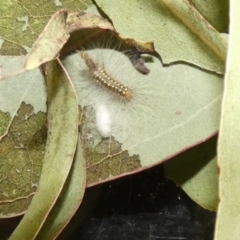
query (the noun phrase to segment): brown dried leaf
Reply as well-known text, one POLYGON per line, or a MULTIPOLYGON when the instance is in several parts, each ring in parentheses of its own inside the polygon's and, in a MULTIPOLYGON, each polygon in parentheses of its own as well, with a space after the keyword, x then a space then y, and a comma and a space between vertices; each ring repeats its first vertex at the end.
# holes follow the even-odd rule
POLYGON ((67 25, 66 27, 69 33, 83 29, 88 28, 96 28, 107 29, 112 31, 116 31, 115 30, 113 26, 108 20, 96 15, 90 13, 80 12, 71 12, 68 14, 67 21, 67 25))
POLYGON ((24 65, 25 70, 26 69, 32 69, 37 67, 44 63, 53 59, 57 56, 59 52, 70 36, 66 28, 66 25, 67 11, 63 10, 60 10, 54 14, 48 23, 45 28, 36 41, 33 46, 28 56, 24 65))

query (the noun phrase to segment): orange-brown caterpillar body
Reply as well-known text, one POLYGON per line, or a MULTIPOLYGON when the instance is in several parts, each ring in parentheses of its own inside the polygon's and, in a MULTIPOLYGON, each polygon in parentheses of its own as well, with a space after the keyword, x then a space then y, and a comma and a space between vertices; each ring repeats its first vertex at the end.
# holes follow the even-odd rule
POLYGON ((81 52, 80 55, 82 57, 86 64, 93 79, 99 84, 103 86, 107 89, 112 91, 120 96, 126 100, 130 100, 132 97, 132 90, 122 84, 112 77, 103 67, 99 66, 96 64, 94 62, 88 55, 86 52, 81 52))

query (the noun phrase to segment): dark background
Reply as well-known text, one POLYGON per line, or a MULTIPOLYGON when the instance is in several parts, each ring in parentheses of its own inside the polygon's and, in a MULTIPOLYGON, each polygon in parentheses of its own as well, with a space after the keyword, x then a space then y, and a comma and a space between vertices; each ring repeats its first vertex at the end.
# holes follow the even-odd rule
MULTIPOLYGON (((212 240, 216 213, 205 210, 196 204, 187 196, 185 192, 172 181, 164 178, 163 166, 161 165, 139 173, 122 178, 118 180, 102 184, 101 189, 96 189, 100 187, 98 186, 87 189, 94 192, 99 191, 98 196, 90 211, 80 225, 74 235, 69 239, 94 240, 155 240, 162 239, 166 240, 170 239, 175 240, 212 240)), ((89 197, 87 193, 84 204, 89 201, 89 197)), ((90 201, 94 200, 90 196, 90 201)))
MULTIPOLYGON (((79 239, 84 240, 212 240, 216 214, 212 212, 205 210, 196 204, 187 196, 183 190, 170 180, 164 178, 163 164, 145 171, 87 189, 83 202, 79 210, 73 218, 58 240, 75 240, 79 239)), ((0 220, 0 240, 6 240, 17 223, 21 218, 17 218, 0 220)))

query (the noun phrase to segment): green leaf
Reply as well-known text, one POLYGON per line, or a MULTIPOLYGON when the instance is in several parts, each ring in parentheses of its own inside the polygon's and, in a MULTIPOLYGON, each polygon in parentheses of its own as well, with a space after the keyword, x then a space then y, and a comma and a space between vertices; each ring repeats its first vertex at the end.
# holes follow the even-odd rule
POLYGON ((76 152, 76 156, 72 166, 72 168, 65 183, 62 191, 57 201, 46 220, 38 235, 36 239, 42 240, 43 239, 47 240, 48 239, 55 239, 63 229, 70 220, 78 208, 82 200, 85 190, 86 177, 86 173, 85 162, 82 153, 81 145, 79 140, 78 145, 76 152))
POLYGON ((16 114, 18 110, 20 105, 24 102, 33 106, 34 106, 33 113, 36 113, 40 111, 46 112, 46 88, 44 79, 38 68, 32 71, 27 71, 23 68, 23 64, 25 60, 25 56, 0 56, 0 63, 1 67, 0 70, 0 99, 1 101, 0 110, 4 112, 8 112, 12 119, 16 114))
POLYGON ((66 42, 70 36, 66 28, 66 25, 67 11, 63 10, 60 10, 54 14, 49 21, 45 28, 36 41, 32 47, 29 53, 23 68, 30 69, 32 69, 37 67, 46 62, 54 59, 58 54, 63 46, 66 42))
POLYGON ((240 15, 240 2, 237 0, 232 0, 230 3, 230 25, 229 48, 227 60, 225 80, 225 85, 223 99, 221 117, 218 147, 218 151, 219 179, 219 198, 220 200, 218 209, 216 226, 215 231, 215 240, 238 239, 240 232, 240 200, 239 202, 240 196, 239 186, 240 178, 240 165, 239 161, 240 151, 240 126, 239 122, 240 116, 240 99, 239 95, 240 89, 240 82, 239 78, 240 74, 239 62, 240 50, 240 33, 239 29, 240 15))
POLYGON ((206 142, 199 145, 191 149, 184 152, 168 161, 164 163, 165 175, 169 178, 173 180, 197 203, 204 208, 209 210, 216 211, 218 204, 218 170, 216 160, 216 136, 206 142))
POLYGON ((33 45, 30 51, 24 64, 24 69, 32 69, 37 67, 48 61, 55 59, 59 54, 61 50, 69 38, 71 33, 82 29, 95 28, 101 28, 110 30, 114 30, 114 29, 110 22, 103 18, 89 13, 69 12, 62 9, 55 13, 51 18, 46 26, 43 31, 33 45))
POLYGON ((162 59, 163 63, 167 64, 178 61, 184 61, 198 66, 202 68, 220 73, 224 73, 224 67, 227 48, 227 43, 221 36, 201 15, 188 1, 170 0, 163 0, 159 1, 153 0, 146 1, 142 0, 132 0, 127 4, 123 1, 101 0, 96 0, 99 7, 106 13, 113 23, 117 31, 125 38, 133 38, 143 42, 153 41, 157 52, 159 53, 162 59))
POLYGON ((88 169, 87 179, 88 186, 104 181, 116 178, 121 175, 132 173, 157 164, 208 138, 217 132, 219 124, 220 108, 223 84, 222 77, 195 68, 184 64, 179 64, 168 67, 162 66, 156 57, 151 57, 146 65, 150 70, 150 75, 142 75, 135 70, 127 57, 123 54, 113 50, 95 49, 87 52, 91 58, 102 63, 105 68, 120 82, 133 90, 132 99, 128 102, 123 102, 115 95, 100 86, 81 71, 86 71, 86 65, 78 53, 70 56, 64 60, 64 64, 77 91, 79 103, 82 107, 81 129, 83 145, 88 169), (111 131, 112 137, 103 139, 96 125, 96 114, 99 104, 104 104, 109 112, 111 120, 111 131))
POLYGON ((88 0, 77 0, 69 2, 68 0, 38 2, 34 2, 27 0, 15 1, 1 0, 0 5, 1 12, 0 13, 1 24, 0 27, 0 38, 4 41, 1 49, 0 47, 0 53, 6 55, 17 55, 26 54, 26 50, 28 50, 41 32, 42 32, 44 26, 55 12, 61 8, 71 11, 81 11, 87 7, 92 1, 88 0), (58 1, 61 4, 57 4, 58 1))
POLYGON ((0 56, 1 76, 3 78, 0 82, 0 120, 1 124, 0 131, 1 136, 0 149, 0 187, 1 191, 0 198, 0 217, 10 217, 22 214, 25 212, 36 190, 41 171, 42 163, 46 141, 46 97, 45 82, 42 75, 38 69, 28 72, 22 68, 25 57, 14 57, 0 56), (13 69, 17 72, 13 75, 13 69))
POLYGON ((31 200, 36 191, 41 171, 46 141, 46 130, 45 126, 46 120, 46 114, 41 112, 35 114, 33 113, 34 109, 31 105, 27 105, 23 102, 16 115, 13 119, 6 135, 1 139, 0 146, 0 187, 1 191, 0 198, 0 217, 3 218, 16 216, 22 214, 26 211, 31 200))
POLYGON ((229 0, 204 0, 206 1, 198 0, 191 0, 192 3, 209 23, 216 28, 219 32, 223 32, 226 33, 228 32, 229 18, 229 0))
POLYGON ((48 78, 48 137, 43 166, 38 188, 38 190, 33 198, 28 210, 20 223, 13 233, 10 238, 11 240, 20 239, 30 240, 35 238, 45 220, 56 201, 63 187, 71 167, 76 147, 78 132, 78 108, 75 93, 72 88, 72 87, 60 66, 55 62, 50 62, 47 66, 46 70, 48 78))

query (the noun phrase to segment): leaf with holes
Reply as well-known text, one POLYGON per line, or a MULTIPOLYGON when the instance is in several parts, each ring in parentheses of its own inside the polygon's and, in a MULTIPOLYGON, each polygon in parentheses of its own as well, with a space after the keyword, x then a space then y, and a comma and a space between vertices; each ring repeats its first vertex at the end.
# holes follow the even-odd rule
POLYGON ((24 57, 14 57, 0 56, 1 75, 4 79, 0 81, 0 119, 1 123, 0 162, 0 217, 10 217, 22 214, 25 212, 36 190, 41 171, 46 139, 46 98, 45 83, 40 71, 36 69, 28 73, 22 69, 24 57), (20 73, 13 76, 11 76, 12 69, 20 73))
POLYGON ((98 64, 102 64, 109 73, 122 84, 132 90, 132 99, 125 101, 113 91, 101 85, 92 77, 86 74, 88 68, 78 52, 64 59, 64 64, 76 89, 81 110, 81 117, 80 121, 82 141, 88 169, 87 184, 92 185, 119 177, 128 174, 136 172, 160 163, 185 150, 205 140, 217 132, 218 128, 223 85, 222 76, 215 75, 184 64, 180 64, 165 68, 155 56, 145 65, 151 70, 147 76, 136 71, 129 60, 124 54, 114 50, 106 49, 94 49, 88 51, 88 55, 98 64), (101 116, 102 107, 104 110, 101 116))

